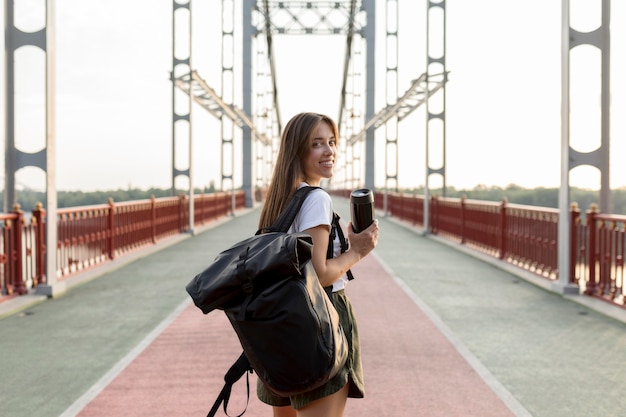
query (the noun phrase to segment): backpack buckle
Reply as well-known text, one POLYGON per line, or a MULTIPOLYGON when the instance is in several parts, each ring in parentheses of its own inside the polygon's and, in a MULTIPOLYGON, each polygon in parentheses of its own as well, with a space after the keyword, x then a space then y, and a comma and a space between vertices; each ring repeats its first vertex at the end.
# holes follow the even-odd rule
POLYGON ((250 247, 248 247, 245 252, 240 254, 236 269, 237 271, 237 275, 242 282, 242 289, 246 294, 250 294, 254 290, 254 285, 251 278, 247 274, 245 269, 245 265, 248 255, 250 247))

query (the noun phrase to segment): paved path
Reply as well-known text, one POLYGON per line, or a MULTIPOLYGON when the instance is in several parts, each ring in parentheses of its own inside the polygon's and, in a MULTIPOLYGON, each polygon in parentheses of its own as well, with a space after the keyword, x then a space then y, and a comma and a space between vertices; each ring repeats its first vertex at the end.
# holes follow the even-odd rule
MULTIPOLYGON (((346 417, 422 416, 426 417, 475 416, 621 416, 626 407, 624 373, 626 369, 626 324, 599 312, 593 303, 587 305, 553 294, 513 274, 386 219, 381 219, 381 237, 378 249, 353 269, 356 277, 347 290, 359 318, 366 383, 366 399, 348 401, 346 417)), ((0 380, 0 415, 10 417, 205 416, 223 383, 223 374, 241 351, 238 342, 224 315, 217 311, 205 316, 192 304, 183 289, 187 282, 210 262, 218 252, 256 230, 257 210, 193 236, 133 256, 92 273, 62 297, 12 308, 8 303, 0 303, 0 380)), ((245 381, 236 384, 228 413, 238 415, 245 406, 245 381)), ((251 393, 246 417, 269 416, 271 411, 251 393)), ((337 200, 337 209, 347 219, 345 201, 337 200)), ((252 390, 256 382, 253 374, 250 379, 252 390)))

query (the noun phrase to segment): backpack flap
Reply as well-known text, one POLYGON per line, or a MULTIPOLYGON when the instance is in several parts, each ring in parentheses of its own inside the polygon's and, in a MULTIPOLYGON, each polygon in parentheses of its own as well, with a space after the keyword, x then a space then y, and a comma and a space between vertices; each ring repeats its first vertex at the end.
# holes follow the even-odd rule
POLYGON ((186 289, 197 307, 206 314, 215 309, 223 309, 242 302, 245 296, 253 290, 255 281, 264 281, 266 277, 277 279, 294 275, 300 275, 300 271, 306 263, 310 261, 313 242, 309 235, 302 233, 289 234, 283 233, 266 233, 254 236, 238 243, 218 255, 212 264, 189 282, 186 289))

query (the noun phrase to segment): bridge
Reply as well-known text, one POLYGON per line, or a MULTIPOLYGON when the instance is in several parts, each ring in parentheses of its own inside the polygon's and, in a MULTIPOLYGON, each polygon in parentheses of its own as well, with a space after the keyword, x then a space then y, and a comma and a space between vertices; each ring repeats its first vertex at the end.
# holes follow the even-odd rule
MULTIPOLYGON (((477 416, 512 416, 561 417, 620 414, 626 405, 620 372, 626 359, 625 311, 606 302, 581 295, 562 295, 544 289, 533 274, 431 234, 425 235, 420 227, 380 215, 381 237, 378 248, 353 269, 356 278, 346 289, 356 309, 363 346, 366 398, 348 401, 347 416, 477 416)), ((190 301, 183 287, 228 245, 248 236, 255 229, 260 209, 239 209, 235 218, 228 216, 207 223, 193 236, 183 233, 69 278, 67 295, 51 299, 33 293, 0 303, 0 352, 0 374, 6 383, 0 394, 2 414, 9 416, 205 416, 223 384, 223 374, 241 351, 233 331, 222 312, 216 311, 205 316, 190 301)), ((237 415, 245 408, 245 379, 235 384, 228 414, 237 415)), ((252 393, 246 416, 266 416, 269 411, 252 393)), ((347 200, 336 196, 334 205, 344 220, 349 216, 347 200)))
MULTIPOLYGON (((221 89, 214 88, 192 64, 191 35, 187 40, 188 52, 172 56, 172 149, 178 149, 181 141, 188 142, 189 156, 180 168, 180 155, 172 156, 172 189, 188 188, 187 196, 59 210, 56 206, 54 119, 54 91, 48 88, 46 111, 48 126, 46 147, 32 154, 17 148, 12 116, 16 110, 12 81, 13 54, 24 45, 40 47, 47 56, 46 72, 49 86, 54 85, 54 1, 47 1, 47 27, 29 34, 7 21, 7 101, 4 231, 0 306, 5 337, 0 350, 9 354, 1 367, 2 375, 17 375, 10 388, 2 394, 9 415, 99 415, 114 409, 121 415, 186 415, 204 413, 218 385, 221 373, 237 346, 210 338, 209 333, 230 337, 220 320, 196 315, 179 289, 229 241, 251 234, 282 124, 277 97, 272 47, 276 37, 290 30, 304 34, 341 34, 347 41, 339 110, 344 165, 327 187, 345 213, 345 192, 361 186, 377 189, 377 210, 383 224, 381 245, 360 271, 363 287, 354 284, 354 298, 362 307, 365 347, 370 349, 373 395, 361 403, 349 404, 352 415, 414 415, 417 409, 428 415, 546 415, 612 415, 623 409, 622 386, 616 371, 623 362, 623 299, 624 218, 592 210, 582 215, 569 199, 569 172, 580 165, 590 165, 601 171, 600 209, 610 207, 608 113, 610 37, 610 1, 602 1, 602 24, 586 34, 569 27, 569 1, 563 1, 563 109, 570 108, 569 55, 575 46, 588 45, 601 49, 601 139, 599 149, 584 154, 569 145, 569 111, 563 111, 561 123, 561 189, 558 210, 446 198, 446 109, 445 2, 428 2, 428 26, 440 29, 426 37, 440 47, 435 53, 426 47, 427 66, 400 94, 397 61, 387 59, 385 71, 387 104, 376 109, 373 91, 375 1, 314 2, 244 2, 239 10, 233 2, 223 0, 222 50, 235 43, 235 10, 243 12, 243 68, 236 71, 222 56, 221 89), (192 111, 205 111, 220 122, 221 194, 199 196, 194 190, 192 111), (398 126, 418 108, 425 108, 426 169, 424 196, 399 194, 398 126), (192 380, 168 368, 166 375, 181 382, 173 389, 167 377, 158 379, 143 362, 187 366, 171 353, 188 352, 195 359, 198 344, 209 344, 223 361, 207 363, 209 378, 192 380), (23 211, 8 204, 16 201, 15 173, 26 166, 46 171, 47 200, 32 212, 33 223, 25 224, 23 211), (74 330, 110 320, 114 323, 78 339, 74 330), (375 131, 384 130, 385 160, 376 159, 375 131), (442 143, 440 167, 430 162, 429 143, 442 143), (166 407, 144 398, 164 398, 175 393, 185 400, 166 407), (205 334, 189 335, 189 326, 205 325, 213 329, 205 334), (443 196, 431 195, 431 176, 441 185, 443 196), (58 338, 41 339, 43 329, 53 329, 58 338), (267 92, 251 91, 263 82, 271 86, 267 92), (373 173, 384 164, 382 182, 373 173), (182 251, 194 257, 177 263, 182 251), (124 396, 139 380, 141 389, 124 396), (119 294, 134 294, 131 303, 119 294), (162 287, 153 288, 155 273, 162 287)), ((397 18, 403 7, 400 1, 386 1, 384 38, 388 47, 398 43, 397 18)), ((192 25, 192 2, 173 2, 174 22, 174 43, 192 25)), ((252 398, 249 415, 266 413, 252 398)), ((5 2, 5 16, 13 16, 12 2, 5 2)))
MULTIPOLYGON (((346 41, 337 119, 341 128, 341 165, 329 188, 352 189, 362 186, 380 189, 386 205, 388 191, 399 191, 401 150, 399 139, 400 125, 419 109, 424 109, 424 157, 425 163, 424 202, 429 202, 432 184, 436 183, 445 197, 447 184, 446 147, 446 88, 448 81, 446 46, 446 2, 428 2, 425 6, 425 69, 411 76, 412 81, 402 91, 400 83, 399 23, 404 5, 397 0, 387 0, 382 8, 373 1, 259 2, 248 0, 242 3, 224 0, 221 4, 220 88, 215 88, 193 65, 193 3, 173 1, 172 22, 171 119, 172 123, 171 186, 173 195, 180 188, 187 189, 189 230, 194 229, 194 134, 192 110, 205 112, 219 121, 220 153, 219 189, 233 191, 240 188, 244 191, 246 208, 253 206, 255 196, 267 183, 282 123, 277 90, 278 81, 273 50, 277 38, 284 35, 341 35, 346 41), (375 25, 382 20, 384 24, 384 104, 378 109, 376 60, 383 55, 375 48, 381 34, 375 25), (382 138, 384 159, 379 151, 382 138), (384 134, 377 142, 376 133, 384 134)), ((9 212, 16 202, 16 174, 24 168, 36 168, 45 172, 46 247, 57 247, 57 202, 55 120, 55 3, 46 3, 43 28, 30 32, 17 25, 13 2, 5 2, 7 59, 5 63, 7 115, 6 119, 4 211, 9 212), (16 54, 26 47, 40 48, 45 56, 46 88, 44 92, 45 146, 35 153, 19 148, 16 126, 22 108, 16 100, 16 54)), ((600 174, 599 211, 610 213, 609 159, 610 151, 610 35, 611 1, 605 0, 595 12, 601 17, 595 30, 582 31, 571 26, 569 0, 562 3, 561 88, 561 146, 558 241, 572 241, 570 218, 570 173, 580 166, 596 167, 600 174), (589 124, 598 124, 598 148, 584 153, 570 145, 572 121, 569 114, 577 109, 570 76, 579 60, 570 58, 582 46, 601 52, 597 67, 600 102, 599 117, 589 116, 589 124)), ((46 283, 40 281, 39 290, 52 294, 63 290, 63 284, 56 281, 58 266, 55 252, 45 253, 46 283)), ((558 256, 561 291, 570 291, 572 255, 562 244, 558 256)), ((429 203, 423 205, 425 229, 429 231, 429 203)), ((575 122, 586 120, 576 112, 575 122)))

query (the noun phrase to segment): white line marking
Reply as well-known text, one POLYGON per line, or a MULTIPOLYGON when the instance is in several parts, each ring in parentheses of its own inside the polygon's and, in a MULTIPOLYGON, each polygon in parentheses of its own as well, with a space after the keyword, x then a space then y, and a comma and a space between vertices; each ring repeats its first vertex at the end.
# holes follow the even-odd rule
POLYGON ((443 321, 424 301, 420 299, 402 279, 396 276, 388 265, 374 252, 369 253, 374 255, 383 268, 426 315, 450 342, 461 355, 485 382, 508 407, 517 417, 532 417, 532 414, 527 411, 517 400, 477 358, 454 334, 448 326, 443 321))

